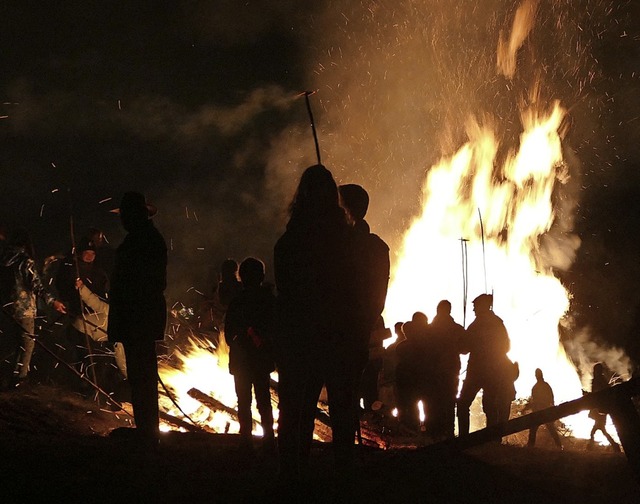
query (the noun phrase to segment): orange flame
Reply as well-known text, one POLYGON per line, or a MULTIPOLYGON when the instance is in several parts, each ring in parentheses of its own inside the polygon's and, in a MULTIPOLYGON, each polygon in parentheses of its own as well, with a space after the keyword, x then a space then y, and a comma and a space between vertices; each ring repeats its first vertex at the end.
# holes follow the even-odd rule
MULTIPOLYGON (((423 311, 431 318, 439 301, 447 298, 453 305, 452 315, 461 323, 471 322, 466 315, 470 300, 484 292, 494 292, 494 310, 504 321, 511 339, 510 358, 520 364, 520 376, 516 383, 518 398, 528 397, 535 381, 534 370, 539 367, 555 391, 556 403, 580 397, 582 388, 579 377, 559 341, 558 324, 569 308, 570 295, 543 259, 540 248, 541 238, 551 228, 555 217, 552 199, 554 188, 568 181, 568 170, 563 160, 561 139, 564 110, 557 101, 545 114, 529 108, 522 115, 523 130, 518 151, 509 153, 500 167, 496 168, 499 146, 492 128, 471 121, 467 128, 469 140, 452 157, 443 159, 430 169, 423 187, 424 202, 421 216, 414 221, 404 238, 404 243, 393 268, 384 317, 390 322, 409 320, 415 311, 423 311)), ((566 420, 577 436, 586 437, 592 425, 585 412, 566 420)))
MULTIPOLYGON (((159 373, 161 378, 170 389, 181 409, 195 421, 201 425, 205 425, 217 432, 239 433, 239 425, 236 418, 224 411, 213 411, 188 394, 189 390, 195 388, 219 401, 226 406, 233 409, 237 409, 237 399, 233 377, 228 370, 228 347, 224 342, 224 338, 220 337, 218 346, 203 338, 189 337, 189 346, 182 352, 176 349, 175 356, 178 362, 176 368, 168 363, 164 363, 159 366, 159 373)), ((161 396, 160 407, 167 412, 182 419, 182 414, 174 404, 167 397, 161 396)), ((262 435, 262 428, 257 424, 253 435, 262 435)), ((260 416, 253 404, 253 418, 259 420, 260 416)), ((277 420, 277 409, 273 414, 277 420)))

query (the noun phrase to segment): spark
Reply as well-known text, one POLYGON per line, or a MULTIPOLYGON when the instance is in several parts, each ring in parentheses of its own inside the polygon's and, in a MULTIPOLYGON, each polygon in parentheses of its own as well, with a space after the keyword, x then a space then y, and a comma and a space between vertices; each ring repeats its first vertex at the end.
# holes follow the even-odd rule
POLYGON ((104 203, 112 200, 113 198, 111 197, 110 197, 103 199, 98 202, 99 204, 103 204, 104 203))

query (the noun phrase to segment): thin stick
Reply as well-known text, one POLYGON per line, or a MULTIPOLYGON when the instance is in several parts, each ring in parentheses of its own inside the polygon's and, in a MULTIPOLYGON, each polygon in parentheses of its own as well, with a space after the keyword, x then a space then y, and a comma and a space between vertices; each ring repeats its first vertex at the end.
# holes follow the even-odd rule
POLYGON ((484 290, 486 294, 487 292, 487 281, 486 262, 485 245, 484 230, 481 212, 479 207, 478 212, 479 216, 481 231, 482 248, 483 258, 484 278, 485 288, 484 290))
POLYGON ((82 380, 87 382, 99 393, 105 396, 109 401, 128 415, 133 417, 119 402, 112 398, 112 396, 86 377, 86 375, 80 372, 73 366, 65 361, 61 358, 44 344, 36 337, 36 334, 26 331, 24 327, 6 308, 2 307, 1 311, 6 317, 10 321, 18 327, 23 333, 28 335, 34 340, 35 344, 44 350, 58 362, 62 364, 66 367, 82 380))
POLYGON ((321 165, 321 157, 319 145, 313 114, 311 107, 309 96, 313 95, 317 91, 304 91, 306 105, 311 125, 315 145, 317 160, 318 164, 321 165))
POLYGON ((468 285, 468 272, 467 239, 460 238, 461 246, 462 271, 463 289, 463 327, 467 326, 466 325, 466 311, 467 307, 468 285))
MULTIPOLYGON (((88 353, 91 372, 93 382, 97 387, 97 378, 92 353, 92 348, 85 317, 85 305, 78 291, 78 298, 79 296, 81 314, 83 322, 83 327, 88 353)), ((76 278, 80 279, 80 272, 78 259, 76 251, 76 244, 74 226, 72 201, 71 196, 71 191, 69 188, 70 220, 70 234, 72 245, 72 252, 76 273, 76 278)))

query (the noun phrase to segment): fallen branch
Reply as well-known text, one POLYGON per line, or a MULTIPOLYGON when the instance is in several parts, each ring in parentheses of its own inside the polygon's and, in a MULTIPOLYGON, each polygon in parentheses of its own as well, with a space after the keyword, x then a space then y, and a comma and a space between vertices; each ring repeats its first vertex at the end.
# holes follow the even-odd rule
MULTIPOLYGON (((234 409, 226 405, 220 401, 203 392, 196 388, 192 388, 186 393, 191 397, 197 400, 214 411, 221 411, 231 416, 234 421, 239 421, 237 410, 234 409)), ((252 429, 255 428, 258 423, 252 418, 252 429)))

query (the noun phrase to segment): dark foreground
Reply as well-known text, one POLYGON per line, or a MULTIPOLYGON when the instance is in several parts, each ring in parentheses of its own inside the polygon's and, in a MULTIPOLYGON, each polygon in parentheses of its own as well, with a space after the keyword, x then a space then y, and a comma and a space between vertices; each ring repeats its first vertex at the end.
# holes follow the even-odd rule
MULTIPOLYGON (((259 455, 251 464, 238 454, 234 435, 169 432, 164 436, 157 453, 150 455, 131 446, 130 441, 109 434, 113 429, 126 425, 124 418, 99 409, 92 403, 51 387, 36 386, 0 394, 0 502, 285 502, 292 501, 291 493, 278 485, 276 461, 259 455)), ((507 445, 488 445, 465 452, 441 452, 431 449, 361 450, 357 478, 349 496, 334 485, 330 452, 327 446, 319 444, 313 453, 312 475, 298 494, 300 502, 505 503, 640 503, 640 487, 634 480, 624 455, 601 450, 587 451, 570 447, 563 452, 542 448, 533 450, 507 445)))

